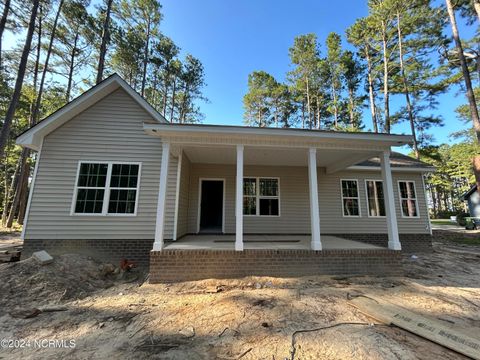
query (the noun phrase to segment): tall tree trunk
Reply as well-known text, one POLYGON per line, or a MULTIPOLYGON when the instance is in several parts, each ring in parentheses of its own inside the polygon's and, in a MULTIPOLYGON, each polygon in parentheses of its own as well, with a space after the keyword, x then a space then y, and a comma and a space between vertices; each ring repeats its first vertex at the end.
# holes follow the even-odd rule
POLYGON ((338 125, 338 117, 337 98, 337 94, 335 86, 333 84, 333 80, 332 83, 332 96, 333 100, 334 116, 334 126, 337 127, 338 125))
POLYGON ((5 202, 5 205, 4 210, 2 216, 2 225, 6 227, 8 216, 11 210, 11 203, 12 199, 11 198, 11 194, 15 192, 19 179, 20 163, 20 161, 17 165, 17 166, 8 190, 8 196, 5 202))
POLYGON ((169 77, 170 61, 167 61, 165 65, 165 72, 163 82, 164 82, 163 87, 164 91, 163 92, 163 96, 162 113, 163 117, 165 117, 167 105, 168 90, 169 84, 169 77))
POLYGON ((112 4, 113 0, 107 0, 107 6, 105 18, 103 23, 102 38, 99 54, 99 61, 98 65, 97 70, 96 84, 100 83, 103 79, 104 68, 105 64, 105 60, 107 51, 107 47, 110 40, 110 16, 112 4))
POLYGON ((467 97, 472 118, 474 130, 475 130, 477 139, 480 143, 480 119, 472 86, 471 79, 468 67, 463 51, 463 47, 461 42, 454 11, 451 0, 446 0, 447 9, 452 29, 452 32, 461 66, 466 89, 467 93, 467 97))
POLYGON ((385 21, 382 20, 381 25, 382 23, 382 36, 383 54, 384 76, 384 102, 385 132, 390 134, 391 128, 390 120, 389 103, 389 86, 388 82, 389 78, 389 61, 387 51, 388 51, 387 46, 387 31, 385 21))
POLYGON ((27 165, 24 167, 24 171, 23 176, 20 177, 20 181, 22 185, 20 189, 19 199, 19 204, 17 222, 22 225, 23 223, 23 217, 25 213, 27 203, 24 201, 27 197, 29 189, 28 188, 28 180, 30 176, 31 171, 28 161, 31 152, 28 148, 26 155, 26 161, 27 165))
POLYGON ((28 203, 28 177, 25 181, 24 185, 25 191, 23 191, 20 198, 19 209, 17 217, 17 222, 18 224, 23 226, 26 212, 26 208, 28 203))
POLYGON ((443 211, 442 210, 442 193, 437 185, 436 189, 437 197, 437 207, 439 212, 443 211))
POLYGON ((25 181, 29 182, 24 175, 23 177, 22 174, 26 174, 27 172, 28 163, 29 149, 23 147, 22 151, 21 156, 19 160, 20 164, 20 174, 18 182, 16 185, 14 198, 10 208, 6 225, 7 229, 12 227, 15 216, 18 212, 21 197, 22 193, 22 188, 24 187, 25 181))
POLYGON ((312 129, 311 112, 310 107, 310 97, 309 82, 308 75, 306 78, 306 87, 307 105, 307 110, 309 125, 309 129, 312 129))
POLYGON ((184 123, 185 121, 186 114, 187 110, 186 109, 189 93, 189 88, 188 84, 186 84, 184 90, 184 94, 182 99, 182 103, 180 109, 179 123, 184 123))
POLYGON ((141 95, 144 96, 146 81, 147 69, 149 54, 150 31, 151 25, 150 18, 147 25, 147 27, 146 38, 144 52, 143 66, 143 70, 141 88, 141 95))
POLYGON ((0 158, 3 158, 5 149, 10 133, 11 124, 15 114, 20 97, 26 70, 27 62, 35 27, 39 4, 39 0, 33 0, 31 14, 28 26, 26 38, 19 65, 14 91, 7 111, 5 115, 4 122, 0 134, 0 158))
POLYGON ((2 226, 4 226, 6 217, 7 210, 9 199, 9 189, 8 172, 8 168, 6 160, 4 163, 4 171, 3 175, 4 177, 3 181, 4 185, 4 195, 3 202, 2 221, 2 226))
MULTIPOLYGON (((480 142, 480 120, 475 97, 472 85, 469 71, 463 51, 463 48, 458 29, 454 9, 451 0, 446 0, 446 4, 453 35, 459 58, 461 65, 464 80, 467 93, 467 97, 469 104, 470 111, 473 123, 473 127, 476 134, 477 141, 480 142)), ((480 156, 476 156, 473 160, 473 169, 476 180, 480 179, 480 156)), ((480 194, 480 187, 477 187, 477 190, 480 194)))
POLYGON ((79 37, 79 32, 77 31, 74 38, 73 47, 70 55, 69 68, 69 72, 68 76, 67 87, 65 97, 67 104, 70 100, 73 81, 73 76, 75 64, 75 60, 77 49, 77 45, 79 37))
MULTIPOLYGON (((28 193, 28 181, 30 174, 30 167, 28 166, 28 159, 30 156, 30 149, 23 149, 19 161, 20 165, 20 172, 18 182, 20 186, 16 187, 17 190, 14 195, 14 201, 9 214, 9 219, 7 222, 7 227, 11 227, 13 222, 13 218, 16 213, 20 214, 25 213, 26 203, 21 201, 21 200, 25 198, 28 193), (24 167, 23 164, 27 164, 24 167)), ((43 19, 42 14, 42 6, 40 6, 39 22, 38 29, 38 39, 36 60, 35 62, 33 78, 33 85, 35 93, 37 93, 37 87, 39 67, 41 52, 42 28, 42 23, 43 19)), ((35 101, 32 101, 30 108, 29 126, 33 126, 35 123, 34 117, 35 101)), ((23 222, 18 221, 19 225, 23 222)))
POLYGON ((29 125, 32 126, 34 125, 34 121, 35 101, 36 97, 38 94, 38 90, 37 88, 39 68, 41 54, 42 34, 43 12, 43 8, 44 7, 40 6, 40 10, 38 28, 38 38, 36 58, 34 67, 33 78, 33 85, 35 96, 32 100, 30 106, 29 125))
POLYGON ((418 147, 415 125, 415 121, 413 113, 412 105, 411 105, 409 89, 405 71, 403 53, 403 41, 401 27, 401 19, 400 14, 401 13, 397 12, 397 23, 398 45, 399 53, 400 71, 405 95, 410 126, 413 139, 413 148, 416 159, 420 159, 420 155, 418 147))
POLYGON ((430 187, 430 191, 432 200, 433 209, 434 217, 436 218, 438 213, 437 206, 436 195, 433 187, 430 187))
POLYGON ((34 110, 32 112, 32 117, 33 121, 32 126, 37 123, 40 110, 40 105, 43 93, 43 90, 47 72, 48 72, 48 68, 49 60, 51 55, 59 18, 64 1, 65 0, 60 0, 58 7, 53 24, 46 56, 38 91, 36 98, 34 110))
POLYGON ((480 0, 473 0, 473 3, 475 11, 480 22, 480 0))
POLYGON ((3 34, 5 29, 9 11, 10 11, 10 4, 11 0, 5 0, 4 7, 1 19, 0 20, 0 69, 2 65, 2 42, 3 34))
POLYGON ((355 129, 354 109, 354 93, 353 89, 350 88, 348 91, 349 95, 349 110, 350 124, 352 129, 355 129))
POLYGON ((375 133, 378 133, 378 125, 376 113, 375 96, 373 83, 372 68, 371 57, 370 59, 369 48, 367 44, 365 47, 365 54, 367 62, 367 76, 368 80, 369 98, 372 121, 375 133))
POLYGON ((321 128, 321 124, 320 107, 320 103, 318 94, 316 98, 317 112, 317 129, 319 129, 321 128))
POLYGON ((305 103, 303 99, 302 102, 302 128, 305 129, 305 103))
POLYGON ((154 72, 154 76, 152 86, 151 102, 156 110, 158 105, 157 102, 157 87, 158 83, 157 76, 157 71, 155 68, 154 72))
POLYGON ((174 115, 175 103, 176 89, 177 77, 174 77, 173 84, 172 95, 172 99, 170 115, 170 122, 173 123, 174 121, 174 115))

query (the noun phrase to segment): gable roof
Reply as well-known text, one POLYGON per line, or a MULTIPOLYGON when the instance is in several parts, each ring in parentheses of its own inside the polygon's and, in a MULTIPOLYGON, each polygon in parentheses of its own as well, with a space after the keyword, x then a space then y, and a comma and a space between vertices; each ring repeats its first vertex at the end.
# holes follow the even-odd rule
MULTIPOLYGON (((393 168, 400 169, 406 169, 415 170, 415 169, 427 171, 434 171, 435 167, 429 164, 398 152, 394 152, 392 151, 390 155, 390 163, 393 168)), ((356 164, 354 167, 376 167, 380 168, 380 160, 378 157, 374 157, 356 164)))
POLYGON ((167 123, 164 117, 156 110, 139 94, 118 75, 116 72, 74 99, 17 137, 16 144, 36 150, 39 150, 43 137, 47 135, 99 101, 116 90, 121 88, 126 92, 155 120, 160 123, 167 123))

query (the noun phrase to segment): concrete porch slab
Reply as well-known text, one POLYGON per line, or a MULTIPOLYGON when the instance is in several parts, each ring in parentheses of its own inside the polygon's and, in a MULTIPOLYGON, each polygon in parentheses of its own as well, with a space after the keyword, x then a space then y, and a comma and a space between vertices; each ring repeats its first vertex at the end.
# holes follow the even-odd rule
MULTIPOLYGON (((311 237, 307 235, 250 235, 244 234, 244 249, 248 250, 283 249, 288 249, 307 250, 311 249, 310 245, 311 237)), ((166 242, 164 249, 167 250, 234 250, 235 235, 187 235, 176 241, 166 242)), ((361 242, 346 239, 329 235, 323 235, 321 238, 323 250, 372 250, 374 249, 383 250, 386 248, 361 242)))

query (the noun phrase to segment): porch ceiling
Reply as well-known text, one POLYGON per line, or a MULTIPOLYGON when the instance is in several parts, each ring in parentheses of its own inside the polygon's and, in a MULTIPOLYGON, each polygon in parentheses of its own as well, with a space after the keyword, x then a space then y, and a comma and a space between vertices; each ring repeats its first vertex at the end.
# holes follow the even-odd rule
MULTIPOLYGON (((279 166, 308 166, 308 149, 291 148, 253 147, 245 146, 244 155, 244 165, 279 166)), ((378 155, 378 151, 367 150, 361 150, 353 152, 351 150, 331 149, 319 149, 317 152, 317 166, 326 168, 328 172, 334 172, 355 164, 378 155)), ((192 163, 221 164, 228 164, 232 165, 236 164, 236 148, 232 146, 185 146, 181 148, 192 163)))

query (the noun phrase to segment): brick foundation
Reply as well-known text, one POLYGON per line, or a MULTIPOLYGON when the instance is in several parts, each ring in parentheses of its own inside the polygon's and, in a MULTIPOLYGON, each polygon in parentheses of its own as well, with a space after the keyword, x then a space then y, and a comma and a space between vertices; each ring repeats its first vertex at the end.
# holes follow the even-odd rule
POLYGON ((77 253, 82 254, 117 265, 123 257, 124 258, 133 261, 139 266, 145 267, 149 267, 149 255, 153 245, 153 239, 137 240, 102 239, 86 240, 48 240, 26 239, 23 246, 22 258, 28 257, 34 252, 40 250, 45 250, 54 255, 58 255, 68 253, 77 253))
POLYGON ((236 278, 248 276, 292 277, 314 275, 371 275, 394 276, 401 275, 401 252, 389 250, 326 250, 322 251, 300 250, 246 250, 239 252, 232 250, 165 250, 160 252, 155 250, 150 253, 150 283, 189 281, 211 278, 236 278))
MULTIPOLYGON (((241 277, 249 275, 288 276, 296 276, 320 274, 390 274, 394 274, 400 269, 398 252, 386 250, 326 250, 319 252, 307 250, 247 250, 243 252, 211 250, 171 250, 160 252, 151 252, 153 245, 153 239, 137 240, 102 239, 88 240, 41 240, 25 239, 21 258, 29 257, 34 251, 46 250, 53 255, 69 253, 78 253, 116 264, 124 257, 144 267, 151 266, 152 282, 190 280, 214 277, 226 278, 231 277, 241 277)), ((431 236, 427 234, 399 234, 403 252, 420 252, 431 251, 431 236)), ((328 234, 330 235, 387 247, 387 234, 328 234)))
MULTIPOLYGON (((432 252, 432 236, 429 234, 399 234, 401 246, 403 252, 409 253, 432 252)), ((384 247, 388 247, 388 234, 327 234, 329 235, 366 243, 370 244, 384 247)), ((321 235, 327 235, 326 233, 321 235)))

